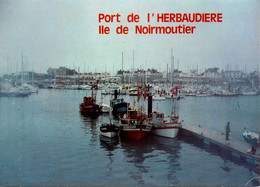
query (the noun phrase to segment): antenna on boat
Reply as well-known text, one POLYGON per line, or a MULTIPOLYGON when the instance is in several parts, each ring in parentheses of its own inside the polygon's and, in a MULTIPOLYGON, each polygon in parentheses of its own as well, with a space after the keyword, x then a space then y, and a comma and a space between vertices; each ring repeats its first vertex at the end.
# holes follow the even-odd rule
POLYGON ((122 53, 122 72, 123 70, 123 51, 122 53))
POLYGON ((134 49, 133 51, 133 73, 134 71, 134 49))

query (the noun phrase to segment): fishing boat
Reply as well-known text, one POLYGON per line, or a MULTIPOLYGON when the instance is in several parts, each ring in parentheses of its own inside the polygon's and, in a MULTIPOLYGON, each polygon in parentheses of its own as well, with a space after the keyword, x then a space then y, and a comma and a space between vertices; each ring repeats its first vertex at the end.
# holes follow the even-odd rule
POLYGON ((118 94, 117 90, 115 90, 114 97, 115 98, 110 101, 110 105, 113 109, 113 113, 114 115, 123 114, 127 112, 127 109, 129 105, 129 103, 125 102, 123 98, 119 99, 118 97, 117 99, 118 94))
POLYGON ((256 132, 248 129, 246 128, 245 127, 242 133, 242 135, 246 142, 254 146, 255 146, 259 147, 260 145, 260 140, 259 133, 256 132))
POLYGON ((152 125, 149 124, 146 119, 144 114, 142 112, 135 110, 130 110, 127 112, 127 116, 126 116, 121 119, 120 120, 120 125, 121 129, 120 134, 121 137, 125 137, 127 138, 139 140, 144 138, 148 136, 151 131, 152 125))
POLYGON ((98 88, 96 83, 95 83, 92 85, 92 89, 91 96, 85 96, 83 99, 83 101, 84 102, 80 103, 79 108, 80 108, 80 112, 88 114, 97 114, 101 112, 101 108, 99 104, 96 104, 96 93, 98 88))
POLYGON ((158 102, 157 105, 157 110, 152 113, 151 111, 152 107, 152 103, 149 102, 149 97, 148 100, 148 109, 151 109, 148 111, 149 117, 149 122, 152 126, 152 130, 151 132, 156 135, 169 138, 174 138, 177 136, 179 129, 181 125, 181 122, 179 122, 179 117, 178 112, 180 101, 179 102, 180 98, 179 96, 180 94, 180 86, 175 86, 175 87, 171 89, 172 95, 176 97, 173 97, 172 100, 172 108, 171 115, 167 117, 165 117, 164 113, 158 111, 158 102))
POLYGON ((111 115, 111 107, 108 106, 109 114, 109 123, 103 123, 100 128, 100 134, 103 136, 110 138, 117 137, 118 135, 119 130, 120 130, 119 126, 118 126, 114 124, 112 124, 111 119, 112 118, 111 115))
POLYGON ((150 114, 150 124, 152 125, 152 129, 151 132, 152 133, 159 136, 170 138, 174 138, 177 136, 179 129, 181 125, 181 122, 179 122, 179 117, 174 115, 166 117, 165 118, 164 113, 158 111, 154 111, 154 112, 150 114))
POLYGON ((106 137, 111 138, 118 136, 118 133, 120 129, 119 126, 115 125, 116 124, 107 123, 103 123, 100 127, 100 134, 106 137))

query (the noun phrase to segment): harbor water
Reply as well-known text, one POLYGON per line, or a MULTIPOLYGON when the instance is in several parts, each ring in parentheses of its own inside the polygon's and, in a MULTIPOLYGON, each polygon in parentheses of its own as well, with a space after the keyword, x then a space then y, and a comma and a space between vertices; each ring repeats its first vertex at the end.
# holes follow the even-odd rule
MULTIPOLYGON (((79 104, 87 92, 83 90, 54 90, 42 89, 36 94, 21 98, 15 97, 0 97, 0 185, 21 185, 25 186, 30 185, 74 185, 145 186, 167 186, 174 185, 181 186, 185 185, 201 186, 205 185, 210 186, 214 185, 223 186, 243 186, 251 179, 256 176, 255 166, 232 158, 222 150, 215 148, 203 146, 194 139, 179 137, 175 139, 164 138, 152 135, 142 141, 134 141, 120 138, 108 139, 100 136, 99 129, 102 122, 109 122, 108 114, 100 115, 96 118, 81 115, 79 111, 79 104)), ((199 125, 220 132, 224 132, 227 121, 231 123, 231 138, 244 141, 241 134, 244 127, 254 130, 259 131, 260 118, 259 114, 260 104, 260 96, 241 96, 237 97, 186 97, 180 101, 180 117, 186 124, 199 125)), ((169 115, 172 109, 172 100, 153 101, 153 110, 157 109, 169 115)), ((109 104, 110 96, 104 96, 104 103, 109 104)), ((248 185, 259 185, 258 181, 252 180, 248 185)), ((131 105, 136 97, 128 97, 131 105)), ((98 103, 101 97, 98 96, 98 103)))

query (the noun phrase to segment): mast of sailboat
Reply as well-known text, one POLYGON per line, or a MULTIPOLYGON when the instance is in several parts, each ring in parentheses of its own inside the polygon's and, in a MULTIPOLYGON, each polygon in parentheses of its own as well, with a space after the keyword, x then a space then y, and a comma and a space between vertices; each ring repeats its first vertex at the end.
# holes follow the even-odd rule
POLYGON ((24 82, 24 75, 22 74, 24 74, 23 70, 24 72, 23 67, 24 69, 23 65, 24 67, 23 60, 23 51, 21 54, 21 64, 22 78, 22 86, 24 82))
POLYGON ((167 63, 166 76, 166 83, 168 86, 168 63, 167 63))
POLYGON ((10 77, 9 73, 10 75, 9 70, 9 60, 8 53, 6 59, 7 67, 7 71, 8 78, 9 80, 9 75, 10 77))
MULTIPOLYGON (((172 55, 173 51, 171 47, 171 56, 170 60, 171 64, 171 72, 170 70, 171 74, 171 86, 172 84, 172 76, 173 68, 172 59, 172 55)), ((168 88, 168 83, 167 86, 168 88)))
POLYGON ((123 85, 125 81, 124 79, 124 75, 123 66, 123 51, 122 53, 122 81, 123 85))
MULTIPOLYGON (((174 82, 174 58, 172 54, 172 49, 171 52, 171 56, 172 70, 172 84, 171 85, 173 90, 174 82)), ((171 115, 173 115, 175 113, 176 101, 174 101, 174 95, 172 92, 172 106, 171 115)), ((177 90, 176 91, 177 93, 177 90)))
POLYGON ((134 72, 134 49, 133 51, 133 74, 134 72))
POLYGON ((123 70, 123 51, 122 53, 122 72, 123 70))
POLYGON ((172 54, 172 49, 171 51, 171 55, 172 69, 172 85, 171 86, 175 85, 174 84, 174 56, 172 54))
POLYGON ((32 85, 34 85, 34 81, 33 83, 34 79, 34 75, 33 68, 33 63, 32 66, 32 74, 31 81, 32 85))

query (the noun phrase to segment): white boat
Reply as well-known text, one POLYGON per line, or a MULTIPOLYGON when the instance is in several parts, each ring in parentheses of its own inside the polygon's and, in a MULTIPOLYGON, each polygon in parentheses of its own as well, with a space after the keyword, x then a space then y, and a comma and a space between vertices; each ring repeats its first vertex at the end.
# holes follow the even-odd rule
POLYGON ((223 91, 220 91, 216 93, 215 92, 215 96, 226 97, 238 96, 238 94, 236 93, 230 92, 225 90, 221 90, 223 91))
POLYGON ((185 93, 185 96, 196 96, 196 93, 185 93))
POLYGON ((242 95, 247 96, 252 96, 257 95, 257 92, 253 91, 249 91, 251 92, 243 92, 242 95))
POLYGON ((110 91, 106 90, 102 90, 101 93, 102 95, 106 95, 110 94, 110 91))
POLYGON ((110 106, 106 104, 102 103, 99 104, 99 105, 101 109, 101 112, 104 113, 109 113, 110 108, 109 110, 109 108, 110 106))
POLYGON ((107 107, 109 111, 109 118, 110 122, 108 123, 103 123, 100 127, 100 134, 103 136, 110 138, 117 137, 118 135, 118 133, 120 129, 120 127, 114 124, 112 124, 111 119, 111 107, 107 106, 109 107, 107 107))
POLYGON ((152 126, 152 130, 150 131, 154 134, 165 137, 170 138, 174 138, 177 136, 179 129, 181 125, 181 122, 179 122, 178 109, 179 109, 180 101, 179 97, 180 89, 179 87, 175 87, 176 91, 175 91, 177 99, 173 100, 172 101, 172 111, 170 116, 166 117, 165 118, 164 113, 158 111, 158 103, 157 106, 157 111, 153 111, 155 112, 149 114, 149 124, 153 125, 152 126))
POLYGON ((214 95, 210 93, 200 93, 195 95, 197 96, 195 97, 209 97, 214 95))
POLYGON ((163 113, 161 112, 155 111, 154 113, 150 114, 150 124, 152 125, 152 129, 151 132, 156 135, 169 138, 174 138, 177 136, 179 129, 181 125, 181 122, 178 121, 178 116, 170 116, 166 118, 165 118, 163 113))
POLYGON ((119 126, 115 125, 116 124, 107 123, 103 123, 100 128, 100 134, 103 136, 110 138, 117 137, 118 135, 119 130, 120 130, 119 126))
POLYGON ((153 100, 158 101, 167 99, 166 98, 166 97, 158 95, 154 95, 153 98, 153 100))
POLYGON ((91 90, 91 86, 89 85, 80 85, 79 88, 83 90, 91 90))
POLYGON ((245 127, 242 133, 242 135, 246 142, 252 145, 257 146, 259 147, 260 145, 260 133, 250 130, 246 128, 245 127))

